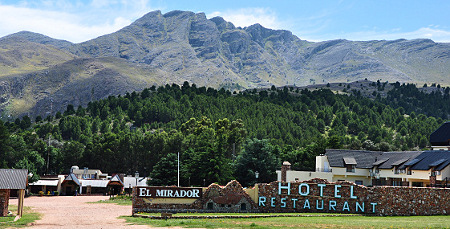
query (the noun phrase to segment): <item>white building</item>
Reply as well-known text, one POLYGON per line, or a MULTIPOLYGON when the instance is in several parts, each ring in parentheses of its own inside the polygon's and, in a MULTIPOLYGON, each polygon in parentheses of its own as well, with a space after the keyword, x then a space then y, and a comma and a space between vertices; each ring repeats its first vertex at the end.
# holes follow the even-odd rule
POLYGON ((277 171, 279 181, 302 181, 317 178, 325 179, 331 182, 342 181, 350 181, 362 185, 414 186, 420 187, 429 186, 443 186, 450 187, 450 122, 446 122, 429 136, 433 151, 427 151, 378 152, 374 151, 354 150, 345 150, 327 149, 325 155, 316 156, 316 171, 294 171, 284 168, 281 171, 277 171), (282 174, 282 171, 286 171, 286 174, 282 174))
MULTIPOLYGON (((325 155, 316 156, 316 171, 296 171, 290 170, 286 171, 286 181, 302 181, 317 178, 325 179, 331 182, 342 181, 350 181, 357 184, 369 186, 374 185, 405 186, 415 186, 419 187, 432 186, 450 186, 450 151, 417 151, 395 152, 382 152, 355 150, 342 150, 328 149, 325 155)), ((282 176, 281 171, 277 171, 279 181, 282 176)))
POLYGON ((103 173, 98 169, 91 169, 84 167, 86 168, 81 169, 77 166, 72 166, 70 172, 74 174, 78 179, 107 179, 108 175, 103 173))

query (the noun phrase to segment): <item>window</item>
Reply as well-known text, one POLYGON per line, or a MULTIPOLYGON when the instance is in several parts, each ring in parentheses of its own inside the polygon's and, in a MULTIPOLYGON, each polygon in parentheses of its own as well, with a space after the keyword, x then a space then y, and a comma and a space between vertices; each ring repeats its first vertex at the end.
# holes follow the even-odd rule
POLYGON ((210 201, 207 205, 207 209, 209 210, 213 210, 213 203, 211 202, 210 201))
POLYGON ((346 165, 346 172, 348 172, 355 173, 355 169, 356 165, 346 165))
POLYGON ((412 182, 412 186, 415 187, 423 187, 423 182, 412 182))
POLYGON ((363 181, 361 180, 355 180, 355 184, 359 185, 363 185, 363 181))
POLYGON ((407 175, 412 175, 412 171, 409 169, 407 169, 407 175))
POLYGON ((431 171, 431 176, 436 176, 441 175, 441 172, 439 171, 433 171, 432 173, 431 171))
POLYGON ((397 166, 395 166, 394 169, 394 174, 399 174, 399 171, 397 166))
POLYGON ((241 209, 242 211, 246 211, 246 204, 244 203, 241 204, 241 209))
POLYGON ((355 171, 355 170, 357 163, 355 159, 356 158, 350 157, 343 157, 343 160, 346 167, 346 172, 349 172, 354 173, 355 171))
POLYGON ((394 172, 396 174, 403 174, 407 172, 403 169, 395 169, 394 172))

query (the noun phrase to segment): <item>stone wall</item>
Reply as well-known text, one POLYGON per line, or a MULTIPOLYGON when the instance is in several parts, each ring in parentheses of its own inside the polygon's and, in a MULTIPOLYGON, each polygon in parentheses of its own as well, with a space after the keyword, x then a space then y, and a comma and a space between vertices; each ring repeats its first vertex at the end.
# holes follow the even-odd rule
POLYGON ((367 188, 350 182, 338 182, 338 193, 335 188, 336 183, 331 183, 325 180, 319 179, 312 179, 312 180, 301 182, 292 182, 288 183, 284 182, 274 182, 267 184, 262 184, 259 188, 259 197, 258 206, 261 211, 266 212, 309 212, 332 213, 372 213, 373 207, 368 196, 367 188))
POLYGON ((10 190, 7 190, 4 189, 0 190, 0 217, 3 216, 7 216, 8 212, 8 206, 9 202, 10 190))
POLYGON ((258 211, 256 204, 244 190, 238 181, 230 181, 224 188, 216 184, 212 184, 206 189, 201 198, 196 200, 191 204, 169 203, 152 203, 152 198, 144 198, 138 197, 137 189, 133 189, 133 213, 142 212, 251 212, 258 211))
POLYGON ((350 213, 376 215, 449 215, 450 209, 450 189, 434 188, 400 187, 390 187, 386 186, 368 187, 357 185, 348 181, 332 183, 322 179, 313 179, 308 181, 298 182, 274 182, 267 184, 258 184, 258 199, 254 202, 237 181, 231 181, 224 187, 212 183, 204 192, 202 197, 189 204, 169 203, 152 203, 152 200, 138 197, 136 188, 133 192, 133 213, 140 212, 280 212, 306 212, 329 213, 350 213))
POLYGON ((410 187, 378 187, 369 188, 370 192, 370 197, 372 201, 377 201, 380 215, 450 215, 450 189, 438 188, 410 187))
POLYGON ((287 183, 274 182, 267 184, 262 184, 259 189, 259 195, 258 208, 264 212, 289 212, 350 213, 380 215, 402 215, 406 216, 411 215, 448 215, 450 211, 450 189, 434 188, 402 187, 393 187, 385 186, 367 187, 359 185, 346 181, 333 183, 320 179, 313 179, 308 181, 287 183), (307 193, 306 186, 310 186, 308 195, 300 195, 307 193), (290 189, 288 194, 288 185, 290 189))

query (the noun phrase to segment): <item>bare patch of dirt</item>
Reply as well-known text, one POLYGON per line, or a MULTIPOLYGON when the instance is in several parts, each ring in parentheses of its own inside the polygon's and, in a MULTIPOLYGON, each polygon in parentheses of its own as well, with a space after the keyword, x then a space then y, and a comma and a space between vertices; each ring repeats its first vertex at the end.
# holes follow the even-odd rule
MULTIPOLYGON (((109 198, 108 196, 58 196, 54 197, 29 197, 24 200, 24 205, 30 207, 35 211, 41 214, 41 219, 33 223, 32 228, 75 228, 79 229, 88 228, 150 228, 149 226, 143 225, 130 225, 126 223, 124 219, 118 219, 119 216, 127 216, 131 215, 131 206, 127 206, 112 204, 104 204, 88 203, 91 202, 96 202, 100 200, 105 200, 109 198)), ((11 199, 9 203, 17 205, 17 200, 11 199)))

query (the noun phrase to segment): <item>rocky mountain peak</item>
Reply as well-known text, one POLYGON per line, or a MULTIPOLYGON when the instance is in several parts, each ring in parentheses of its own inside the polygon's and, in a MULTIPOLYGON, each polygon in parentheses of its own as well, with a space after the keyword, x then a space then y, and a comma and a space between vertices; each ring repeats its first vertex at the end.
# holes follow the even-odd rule
POLYGON ((210 20, 216 24, 217 28, 221 31, 228 30, 232 30, 237 28, 230 22, 225 21, 222 17, 217 16, 210 19, 208 20, 210 20))
POLYGON ((51 96, 55 108, 62 109, 68 104, 85 105, 90 101, 155 85, 189 82, 197 85, 234 90, 246 88, 292 85, 324 84, 330 82, 349 82, 365 79, 377 81, 425 83, 430 82, 448 84, 450 68, 450 43, 436 43, 428 39, 384 41, 350 41, 342 39, 318 42, 310 42, 302 40, 287 30, 275 30, 256 24, 244 28, 236 27, 221 17, 207 19, 205 14, 177 10, 163 14, 159 11, 150 12, 129 25, 115 32, 78 44, 51 38, 44 35, 23 31, 0 39, 0 75, 4 81, 0 81, 0 85, 7 85, 0 92, 0 112, 13 109, 10 113, 18 114, 30 109, 36 114, 42 115, 42 107, 50 107, 49 101, 51 96), (13 107, 11 100, 16 104, 26 104, 21 108, 13 107))

